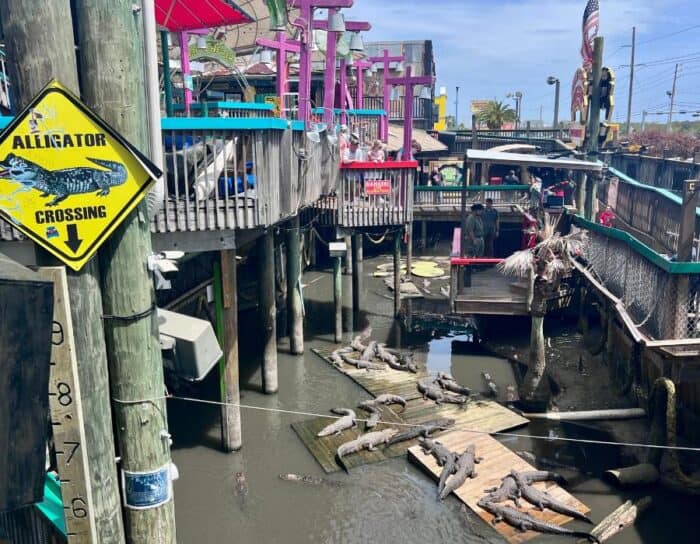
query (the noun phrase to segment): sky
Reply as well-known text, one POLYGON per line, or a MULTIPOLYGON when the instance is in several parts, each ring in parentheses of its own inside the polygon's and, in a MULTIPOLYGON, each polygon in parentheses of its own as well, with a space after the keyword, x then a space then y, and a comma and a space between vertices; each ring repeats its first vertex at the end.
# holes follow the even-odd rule
MULTIPOLYGON (((587 0, 433 0, 426 2, 415 0, 355 0, 353 7, 344 11, 347 19, 367 20, 374 28, 363 37, 368 41, 432 39, 437 70, 437 88, 444 85, 448 91, 448 114, 455 115, 455 87, 459 86, 459 120, 468 125, 470 100, 494 98, 509 102, 506 93, 523 92, 521 120, 539 120, 541 115, 546 124, 552 124, 554 104, 554 87, 545 83, 549 75, 561 80, 560 120, 569 120, 571 84, 575 71, 581 64, 580 48, 582 16, 587 0)), ((666 92, 671 90, 676 62, 680 62, 675 110, 700 111, 700 0, 600 0, 601 20, 599 35, 605 38, 604 65, 611 67, 616 73, 615 109, 613 120, 622 122, 626 119, 632 27, 637 28, 636 68, 632 109, 632 122, 641 122, 643 110, 666 113, 647 116, 647 122, 665 122, 671 104, 666 92)), ((676 114, 673 119, 693 118, 689 115, 676 114)))

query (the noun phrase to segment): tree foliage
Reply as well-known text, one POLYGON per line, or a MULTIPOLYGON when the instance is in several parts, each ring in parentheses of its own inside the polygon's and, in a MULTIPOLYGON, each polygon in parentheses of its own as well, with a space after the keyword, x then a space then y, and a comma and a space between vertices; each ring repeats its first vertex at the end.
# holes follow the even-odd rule
POLYGON ((646 146, 645 155, 658 156, 662 156, 665 149, 668 150, 673 157, 689 158, 693 156, 695 150, 700 149, 700 138, 692 134, 676 132, 668 132, 660 130, 647 130, 643 132, 634 132, 630 135, 629 140, 630 144, 642 146, 646 146))
POLYGON ((481 123, 485 123, 489 129, 495 130, 501 128, 506 122, 512 122, 516 120, 516 112, 506 104, 495 99, 488 102, 485 108, 477 114, 477 120, 481 123))

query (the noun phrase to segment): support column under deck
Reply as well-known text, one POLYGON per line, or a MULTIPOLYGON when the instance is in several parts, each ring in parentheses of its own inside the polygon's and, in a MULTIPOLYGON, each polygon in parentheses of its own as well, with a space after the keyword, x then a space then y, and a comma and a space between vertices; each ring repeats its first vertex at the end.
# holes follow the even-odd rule
POLYGON ((303 312, 302 304, 301 281, 300 238, 299 218, 295 217, 291 222, 287 231, 287 258, 286 262, 287 272, 287 315, 290 343, 290 350, 293 355, 303 355, 304 349, 303 312))
POLYGON ((352 236, 352 289, 353 311, 355 326, 357 327, 359 319, 359 313, 361 308, 362 278, 363 271, 362 260, 362 250, 363 234, 356 234, 352 236))
POLYGON ((263 339, 263 350, 262 373, 263 390, 267 394, 275 394, 278 390, 277 355, 276 328, 276 314, 274 260, 274 236, 272 231, 268 231, 258 241, 259 308, 263 339))
POLYGON ((401 306, 400 291, 401 293, 401 241, 402 229, 398 229, 394 235, 394 250, 393 254, 394 276, 394 317, 398 317, 401 306))

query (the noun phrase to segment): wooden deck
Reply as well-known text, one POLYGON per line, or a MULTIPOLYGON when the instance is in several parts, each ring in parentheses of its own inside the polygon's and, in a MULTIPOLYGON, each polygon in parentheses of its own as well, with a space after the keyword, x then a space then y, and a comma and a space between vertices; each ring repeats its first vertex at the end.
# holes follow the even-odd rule
POLYGON ((455 312, 459 314, 492 315, 510 315, 515 316, 528 315, 527 300, 527 284, 525 280, 505 276, 494 268, 487 268, 473 271, 471 287, 464 287, 455 298, 455 312))
MULTIPOLYGON (((389 423, 379 425, 375 430, 389 426, 393 423, 418 424, 438 418, 451 418, 457 420, 451 429, 476 429, 480 431, 493 432, 503 431, 527 424, 528 420, 494 401, 476 401, 463 406, 448 404, 438 405, 432 401, 423 399, 417 388, 417 381, 429 378, 424 368, 415 374, 392 370, 360 370, 345 364, 339 371, 344 373, 374 397, 387 393, 395 394, 403 397, 407 402, 406 410, 402 411, 400 407, 385 407, 382 412, 382 420, 389 423)), ((326 472, 332 472, 341 469, 335 462, 335 453, 339 445, 355 438, 364 430, 364 423, 359 424, 359 429, 347 430, 337 437, 327 437, 319 438, 315 436, 320 429, 333 421, 327 418, 317 418, 292 424, 293 429, 326 472)), ((417 444, 417 440, 400 443, 371 453, 367 451, 346 457, 346 464, 349 468, 381 461, 390 458, 404 455, 407 449, 417 444)), ((328 358, 329 352, 313 349, 316 354, 330 364, 328 358)), ((362 410, 356 410, 359 418, 367 417, 362 410)), ((400 432, 408 429, 408 426, 402 425, 396 427, 400 432)))
MULTIPOLYGON (((477 455, 484 458, 477 466, 477 478, 467 480, 455 493, 458 499, 469 507, 490 525, 494 516, 477 506, 478 500, 485 495, 485 490, 494 487, 498 487, 502 478, 509 473, 511 469, 521 471, 536 470, 531 465, 489 435, 473 433, 458 430, 441 435, 439 441, 453 451, 462 452, 471 444, 475 445, 477 455)), ((548 482, 534 484, 546 491, 555 498, 583 513, 590 512, 589 508, 556 484, 548 482)), ((425 455, 419 445, 408 450, 410 460, 416 463, 438 480, 441 469, 436 463, 433 455, 425 455)), ((521 532, 502 521, 494 527, 497 532, 513 544, 521 543, 542 535, 534 531, 521 532)), ((541 512, 522 499, 520 509, 536 518, 559 525, 569 522, 572 518, 547 510, 541 512)), ((511 501, 503 505, 514 506, 511 501)))

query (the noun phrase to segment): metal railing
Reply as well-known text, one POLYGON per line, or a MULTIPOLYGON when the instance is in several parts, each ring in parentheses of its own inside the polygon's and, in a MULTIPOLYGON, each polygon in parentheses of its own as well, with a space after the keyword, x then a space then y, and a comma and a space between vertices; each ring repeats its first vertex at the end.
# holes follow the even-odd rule
MULTIPOLYGON (((414 121, 433 121, 433 102, 430 98, 413 97, 413 115, 414 121)), ((404 98, 402 97, 394 100, 390 100, 390 105, 388 114, 390 121, 400 121, 404 119, 404 98)), ((383 97, 369 97, 365 96, 363 99, 363 106, 372 109, 383 109, 383 97)))
MULTIPOLYGON (((480 186, 467 186, 467 207, 476 202, 484 203, 487 198, 493 199, 495 205, 527 204, 529 197, 529 186, 525 185, 480 186)), ((459 186, 417 186, 414 190, 414 207, 418 209, 422 207, 453 207, 461 205, 461 196, 463 188, 459 186)))
POLYGON ((588 231, 589 239, 582 257, 594 278, 615 298, 632 321, 631 325, 652 340, 699 338, 700 292, 700 263, 674 263, 660 255, 626 232, 601 226, 576 216, 573 223, 588 231))
POLYGON ((550 152, 561 148, 556 140, 565 141, 569 138, 567 129, 555 130, 544 129, 535 131, 519 130, 502 131, 498 130, 477 130, 477 140, 475 146, 472 131, 447 131, 438 133, 438 139, 448 148, 451 155, 464 155, 468 149, 489 149, 497 146, 509 144, 529 144, 540 148, 545 152, 550 152))
MULTIPOLYGON (((196 102, 190 105, 190 117, 219 117, 242 118, 271 118, 275 116, 274 107, 272 104, 259 103, 251 103, 224 101, 206 101, 204 102, 196 102)), ((176 116, 185 116, 185 108, 183 104, 175 104, 173 108, 176 116)))
POLYGON ((413 189, 417 165, 415 161, 377 163, 357 162, 341 166, 339 186, 337 192, 337 224, 346 227, 364 227, 398 225, 409 223, 413 216, 413 189))
POLYGON ((612 167, 630 177, 644 184, 674 191, 681 191, 684 181, 688 179, 698 179, 700 175, 700 161, 687 161, 669 158, 646 156, 635 154, 613 154, 606 159, 612 167))
MULTIPOLYGON (((350 109, 346 110, 334 109, 334 125, 346 124, 350 132, 359 134, 361 142, 370 143, 374 140, 378 139, 380 126, 382 120, 386 114, 383 109, 350 109)), ((324 118, 324 108, 314 108, 312 111, 312 122, 319 123, 323 122, 324 118)))

